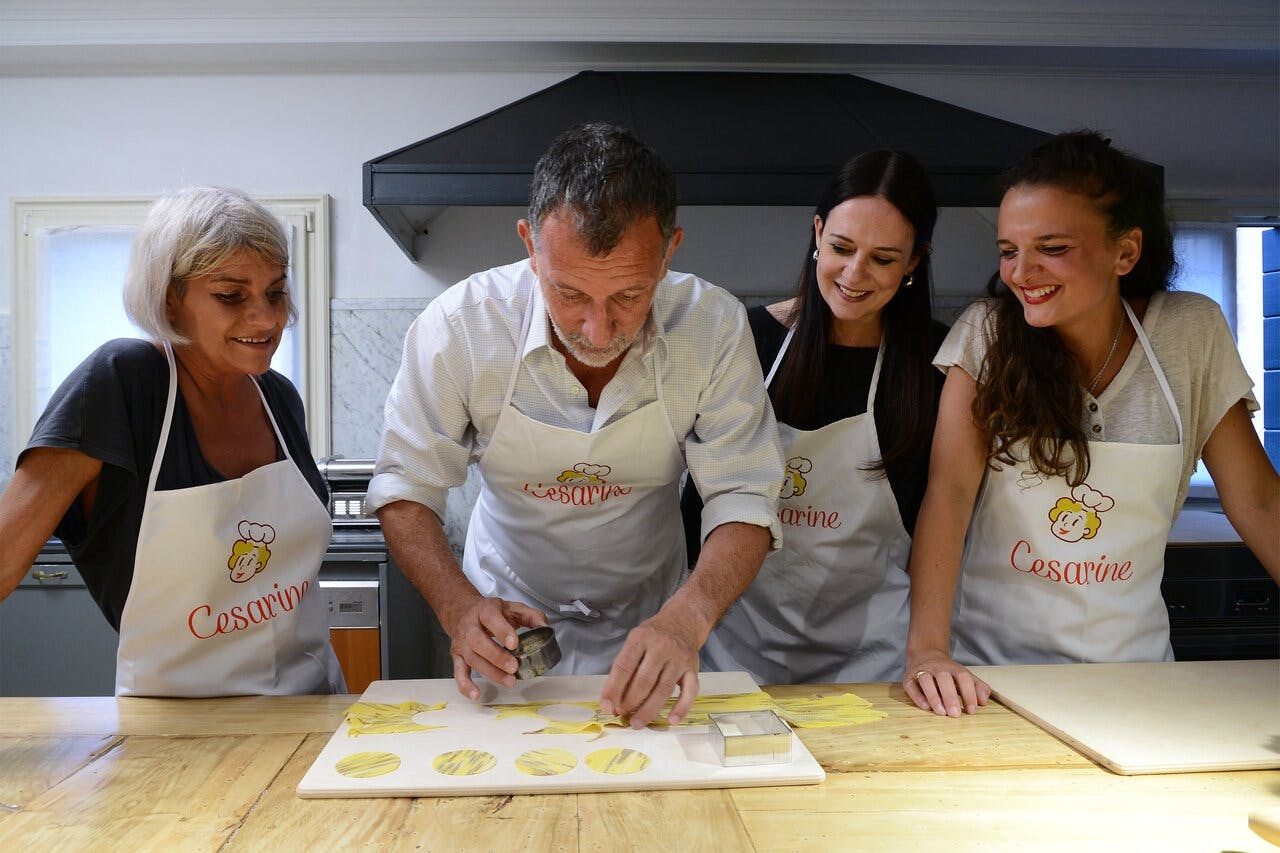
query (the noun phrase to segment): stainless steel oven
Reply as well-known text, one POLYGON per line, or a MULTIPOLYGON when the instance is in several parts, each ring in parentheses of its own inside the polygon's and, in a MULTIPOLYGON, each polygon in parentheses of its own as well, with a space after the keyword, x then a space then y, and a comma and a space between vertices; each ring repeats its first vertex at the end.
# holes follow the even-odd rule
MULTIPOLYGON (((356 632, 377 628, 378 678, 452 678, 452 665, 448 650, 448 639, 428 605, 391 558, 377 518, 364 510, 364 499, 375 463, 369 459, 324 458, 316 463, 330 490, 330 512, 335 529, 321 572, 321 585, 329 609, 331 636, 345 671, 369 671, 369 638, 356 632), (370 581, 376 581, 376 588, 370 588, 370 581)), ((349 688, 354 692, 362 679, 350 679, 349 688)))

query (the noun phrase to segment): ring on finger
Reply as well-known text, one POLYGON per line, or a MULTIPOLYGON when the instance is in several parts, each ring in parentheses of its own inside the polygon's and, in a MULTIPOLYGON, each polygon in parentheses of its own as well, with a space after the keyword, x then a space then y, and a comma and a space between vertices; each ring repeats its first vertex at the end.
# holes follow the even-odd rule
POLYGON ((913 678, 918 681, 922 676, 930 674, 927 671, 922 669, 915 672, 913 678))

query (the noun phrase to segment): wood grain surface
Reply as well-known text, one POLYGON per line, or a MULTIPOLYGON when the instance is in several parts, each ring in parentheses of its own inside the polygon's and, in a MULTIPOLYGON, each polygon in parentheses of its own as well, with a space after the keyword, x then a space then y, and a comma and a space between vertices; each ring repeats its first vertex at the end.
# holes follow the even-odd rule
POLYGON ((1280 771, 1118 776, 1064 750, 1062 743, 996 703, 972 717, 938 718, 907 706, 898 684, 772 688, 778 695, 852 690, 889 715, 881 721, 854 728, 806 731, 802 736, 829 774, 821 786, 557 795, 300 800, 293 791, 326 743, 353 696, 198 700, 0 699, 0 714, 20 735, 0 738, 0 803, 0 850, 326 851, 330 850, 437 851, 792 850, 1019 851, 1140 850, 1273 852, 1275 848, 1249 828, 1249 819, 1280 802, 1280 771))

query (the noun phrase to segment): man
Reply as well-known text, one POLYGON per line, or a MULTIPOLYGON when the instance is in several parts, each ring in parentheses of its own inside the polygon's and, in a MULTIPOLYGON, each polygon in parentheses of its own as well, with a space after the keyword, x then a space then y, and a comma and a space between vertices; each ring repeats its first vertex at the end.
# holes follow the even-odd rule
POLYGON ((392 555, 436 612, 449 637, 459 692, 478 700, 473 671, 501 684, 514 684, 516 629, 552 624, 564 656, 556 674, 608 674, 600 699, 606 713, 628 714, 637 729, 650 723, 679 684, 680 697, 668 718, 674 725, 685 717, 697 694, 698 653, 713 625, 753 579, 767 551, 781 541, 776 512, 784 465, 743 308, 731 295, 694 277, 667 271, 670 258, 683 236, 675 221, 675 180, 656 154, 622 129, 593 122, 558 136, 534 170, 528 217, 516 225, 530 258, 476 274, 435 299, 408 331, 401 368, 387 399, 382 447, 366 501, 378 512, 392 555), (451 554, 441 524, 447 488, 463 483, 469 461, 479 461, 482 489, 472 515, 461 568, 451 554), (677 487, 686 464, 706 501, 701 557, 688 580, 677 487))

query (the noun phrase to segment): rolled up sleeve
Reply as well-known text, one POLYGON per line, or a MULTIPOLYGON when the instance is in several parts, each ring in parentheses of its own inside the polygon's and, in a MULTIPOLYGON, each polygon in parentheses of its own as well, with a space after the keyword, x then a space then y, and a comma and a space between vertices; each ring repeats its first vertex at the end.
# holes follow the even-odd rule
POLYGON ((471 360, 467 353, 466 337, 461 336, 435 302, 414 321, 406 335, 401 366, 385 402, 383 431, 375 469, 365 500, 366 510, 371 512, 390 503, 405 500, 423 504, 443 520, 447 491, 465 481, 473 438, 467 395, 462 390, 470 387, 471 360))
POLYGON ((770 529, 773 549, 781 547, 782 534, 778 516, 779 500, 785 469, 777 425, 767 396, 744 309, 737 300, 725 315, 715 337, 711 376, 700 397, 692 432, 686 442, 686 457, 691 478, 704 501, 700 532, 703 541, 717 526, 730 522, 742 522, 770 529))

